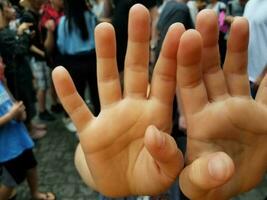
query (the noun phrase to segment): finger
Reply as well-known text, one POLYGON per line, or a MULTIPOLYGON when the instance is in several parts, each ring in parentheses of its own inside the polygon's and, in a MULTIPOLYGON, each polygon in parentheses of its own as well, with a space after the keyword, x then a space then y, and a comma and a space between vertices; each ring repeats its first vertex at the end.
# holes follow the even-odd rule
POLYGON ((152 78, 150 98, 155 98, 164 104, 171 105, 173 104, 173 100, 175 92, 176 84, 177 57, 177 51, 179 43, 181 36, 185 30, 184 26, 179 23, 171 25, 167 33, 164 41, 162 47, 160 55, 155 67, 152 78))
POLYGON ((204 10, 199 13, 197 17, 196 28, 200 33, 203 39, 203 54, 202 63, 203 77, 207 91, 208 97, 210 101, 213 101, 227 97, 227 88, 225 82, 224 76, 220 66, 220 58, 218 40, 219 33, 218 26, 218 18, 215 12, 211 10, 204 10))
POLYGON ((183 169, 180 175, 179 180, 180 187, 183 192, 188 198, 193 199, 201 199, 205 195, 211 190, 224 184, 231 178, 234 172, 234 165, 232 159, 226 154, 222 152, 216 152, 218 153, 213 153, 199 158, 194 161, 189 165, 183 169))
POLYGON ((65 68, 61 67, 58 67, 53 70, 52 75, 53 80, 57 94, 64 108, 67 112, 71 118, 77 129, 79 133, 85 126, 93 117, 87 106, 83 100, 79 95, 69 74, 65 68))
POLYGON ((20 110, 23 111, 25 110, 25 107, 23 103, 20 107, 20 110))
POLYGON ((19 107, 23 106, 23 101, 18 101, 20 102, 17 102, 18 107, 19 107))
POLYGON ((101 23, 96 27, 95 32, 96 47, 97 61, 97 69, 98 85, 101 108, 106 108, 104 107, 116 102, 121 99, 121 90, 119 77, 116 60, 116 49, 115 34, 114 29, 111 24, 107 23, 101 23))
POLYGON ((265 105, 267 105, 267 92, 266 94, 267 86, 267 76, 266 74, 261 82, 260 86, 257 93, 255 101, 256 100, 258 102, 260 102, 264 104, 265 105))
POLYGON ((224 65, 224 72, 229 93, 233 96, 250 96, 250 90, 248 77, 247 72, 247 64, 248 50, 249 32, 249 28, 248 21, 244 18, 239 17, 235 19, 231 26, 230 32, 227 45, 227 50, 226 59, 224 65))
POLYGON ((161 132, 155 127, 153 126, 149 126, 146 131, 145 135, 145 139, 144 142, 147 149, 158 165, 160 170, 167 178, 168 179, 175 180, 178 174, 181 170, 184 164, 183 160, 183 156, 181 152, 178 148, 175 141, 169 134, 161 132))
POLYGON ((128 44, 125 61, 125 75, 124 80, 125 84, 124 93, 125 96, 133 96, 139 98, 146 98, 148 81, 148 74, 149 52, 150 26, 150 18, 149 11, 143 6, 139 4, 135 4, 131 9, 129 13, 128 38, 128 44))
POLYGON ((189 30, 184 33, 181 38, 177 57, 178 66, 177 73, 177 77, 179 90, 182 102, 183 107, 185 112, 185 115, 192 114, 201 110, 208 103, 208 99, 205 86, 202 77, 202 72, 200 67, 202 54, 202 39, 198 32, 193 30, 189 30))

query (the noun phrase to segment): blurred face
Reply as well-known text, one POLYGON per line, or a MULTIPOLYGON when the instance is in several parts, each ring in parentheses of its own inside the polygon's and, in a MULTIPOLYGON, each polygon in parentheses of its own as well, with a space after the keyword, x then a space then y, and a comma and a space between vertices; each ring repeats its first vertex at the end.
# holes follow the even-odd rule
POLYGON ((4 4, 2 12, 2 15, 5 20, 9 22, 10 21, 14 20, 16 18, 16 14, 15 10, 12 6, 10 2, 8 2, 4 3, 4 4))

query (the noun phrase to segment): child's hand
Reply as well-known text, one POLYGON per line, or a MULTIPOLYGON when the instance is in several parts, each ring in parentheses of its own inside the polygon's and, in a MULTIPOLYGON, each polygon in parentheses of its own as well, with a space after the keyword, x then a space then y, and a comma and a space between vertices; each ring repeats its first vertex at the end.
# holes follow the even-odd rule
POLYGON ((10 115, 12 119, 14 119, 20 121, 24 116, 23 112, 24 114, 25 112, 25 107, 22 101, 18 101, 20 102, 15 102, 9 112, 10 115))
POLYGON ((18 121, 25 121, 27 117, 27 115, 25 109, 18 115, 19 116, 15 119, 18 121))
POLYGON ((197 29, 200 33, 193 31, 187 31, 181 38, 178 54, 178 74, 177 78, 187 123, 187 132, 188 140, 186 158, 187 167, 183 170, 180 176, 180 185, 184 193, 191 199, 226 200, 238 194, 249 190, 261 181, 267 169, 267 150, 266 146, 267 138, 267 95, 266 91, 267 83, 266 75, 262 83, 255 101, 250 97, 249 83, 247 73, 247 51, 249 30, 248 29, 248 22, 243 18, 236 19, 233 23, 228 42, 228 49, 223 71, 221 70, 219 61, 217 16, 212 12, 207 10, 200 13, 197 20, 197 29))
POLYGON ((47 20, 47 22, 45 24, 46 29, 52 32, 54 32, 56 27, 55 21, 51 19, 49 20, 47 20))
POLYGON ((27 23, 26 22, 22 23, 18 28, 17 31, 18 35, 22 35, 24 31, 28 30, 32 25, 33 27, 33 24, 31 23, 27 23))
POLYGON ((171 127, 172 105, 176 87, 176 55, 180 37, 185 28, 180 24, 175 24, 170 28, 154 71, 149 98, 147 96, 150 28, 149 12, 142 5, 135 5, 131 10, 129 16, 129 37, 125 68, 124 91, 122 95, 116 61, 115 36, 113 27, 107 23, 99 24, 95 31, 97 58, 99 95, 101 103, 101 111, 98 117, 94 117, 84 102, 78 94, 69 75, 65 69, 61 67, 54 70, 53 78, 59 98, 78 129, 80 141, 84 155, 79 155, 86 160, 89 170, 84 169, 87 173, 79 172, 88 176, 83 178, 99 191, 108 196, 125 196, 135 194, 147 194, 154 195, 167 190, 175 180, 183 165, 183 158, 171 136, 162 132, 170 133, 171 127), (155 133, 153 125, 161 131, 155 133))

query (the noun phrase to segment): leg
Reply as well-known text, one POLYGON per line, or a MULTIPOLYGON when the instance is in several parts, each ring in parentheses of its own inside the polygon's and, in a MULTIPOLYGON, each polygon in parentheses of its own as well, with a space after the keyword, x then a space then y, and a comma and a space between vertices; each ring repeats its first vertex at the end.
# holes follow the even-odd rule
POLYGON ((33 168, 28 170, 27 173, 27 180, 30 190, 31 194, 33 197, 36 196, 37 192, 38 194, 38 180, 37 171, 36 167, 33 168))
POLYGON ((55 195, 49 192, 44 193, 40 192, 39 193, 38 186, 38 181, 37 168, 35 167, 33 168, 28 170, 27 173, 27 180, 30 190, 32 198, 36 200, 55 200, 55 195))
POLYGON ((45 111, 46 107, 45 108, 46 100, 46 90, 40 89, 38 89, 37 94, 38 104, 39 112, 41 113, 45 111))

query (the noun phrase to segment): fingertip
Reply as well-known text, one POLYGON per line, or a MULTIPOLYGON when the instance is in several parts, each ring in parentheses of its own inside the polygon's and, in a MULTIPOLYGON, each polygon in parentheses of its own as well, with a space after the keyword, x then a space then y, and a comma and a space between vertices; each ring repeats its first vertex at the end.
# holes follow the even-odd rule
POLYGON ((201 60, 203 43, 202 40, 202 38, 198 31, 194 30, 189 30, 185 32, 184 32, 182 36, 181 35, 180 43, 178 51, 178 62, 182 65, 184 66, 189 65, 189 66, 197 63, 201 60))
POLYGON ((180 33, 181 31, 184 32, 185 31, 185 27, 182 23, 178 22, 174 23, 170 26, 168 30, 173 30, 174 29, 179 31, 180 33))
POLYGON ((161 55, 167 58, 174 59, 174 58, 176 59, 177 52, 181 36, 185 32, 185 28, 183 24, 179 23, 173 23, 169 28, 161 48, 161 55))
POLYGON ((138 3, 134 5, 130 8, 129 15, 133 15, 141 12, 143 15, 148 15, 146 16, 150 15, 148 9, 143 5, 139 3, 138 3))
POLYGON ((134 4, 136 5, 132 6, 129 12, 128 34, 128 38, 130 41, 137 42, 148 42, 148 41, 150 38, 150 15, 149 11, 146 7, 141 4, 134 4))
POLYGON ((201 25, 203 23, 207 24, 206 23, 212 24, 217 23, 217 17, 218 17, 215 11, 211 9, 204 9, 202 10, 198 13, 196 21, 197 21, 197 26, 201 25))
POLYGON ((164 147, 165 139, 164 135, 153 125, 152 125, 148 126, 148 127, 146 131, 145 138, 146 145, 147 144, 151 147, 155 148, 155 147, 159 149, 164 147))
POLYGON ((115 30, 112 24, 105 22, 98 24, 96 28, 95 29, 95 34, 96 52, 98 57, 107 58, 114 58, 116 54, 116 45, 115 34, 115 30))
POLYGON ((232 51, 237 52, 245 50, 248 48, 249 36, 249 25, 247 19, 243 17, 235 17, 235 18, 231 26, 228 42, 227 44, 229 49, 232 51), (241 41, 243 42, 240 42, 241 41))
POLYGON ((62 66, 57 66, 54 70, 53 68, 52 75, 53 80, 57 80, 56 79, 60 74, 65 73, 66 69, 62 66))
POLYGON ((220 152, 210 158, 208 162, 208 170, 210 175, 215 181, 224 182, 230 179, 234 172, 234 164, 231 158, 226 154, 222 152, 220 152))
POLYGON ((95 37, 101 37, 101 39, 103 38, 107 38, 105 37, 109 36, 109 34, 113 34, 114 32, 114 28, 112 24, 107 22, 103 22, 99 24, 95 27, 95 37))
POLYGON ((203 37, 204 45, 207 47, 217 45, 218 41, 219 34, 218 23, 218 17, 214 10, 208 9, 204 9, 198 14, 196 22, 196 30, 198 30, 203 37))

